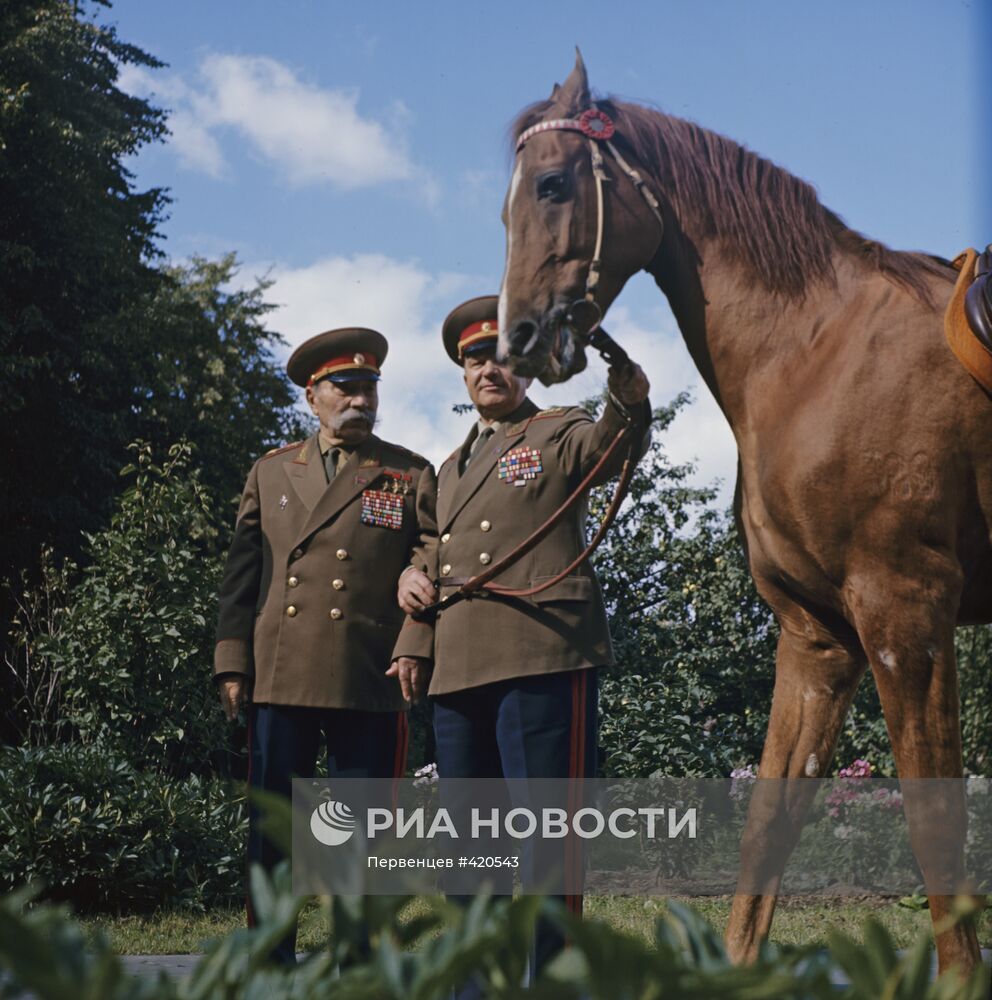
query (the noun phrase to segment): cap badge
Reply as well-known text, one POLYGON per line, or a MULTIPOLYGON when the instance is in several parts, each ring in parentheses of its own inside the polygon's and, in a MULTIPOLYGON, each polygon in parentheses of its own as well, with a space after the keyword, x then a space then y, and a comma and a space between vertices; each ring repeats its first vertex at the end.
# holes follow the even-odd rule
POLYGON ((364 354, 360 353, 356 353, 353 358, 354 363, 360 365, 365 363, 365 358, 364 354))

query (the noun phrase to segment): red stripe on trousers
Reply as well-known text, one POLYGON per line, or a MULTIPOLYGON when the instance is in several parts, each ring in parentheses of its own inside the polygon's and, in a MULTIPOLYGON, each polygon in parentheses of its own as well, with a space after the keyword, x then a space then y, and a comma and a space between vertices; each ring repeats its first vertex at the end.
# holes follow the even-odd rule
POLYGON ((394 810, 398 807, 399 783, 406 771, 409 741, 409 727, 407 711, 397 712, 396 745, 394 759, 392 794, 392 806, 394 810))
MULTIPOLYGON (((248 844, 246 841, 245 852, 245 874, 246 878, 245 893, 246 920, 248 928, 255 928, 256 922, 250 895, 250 859, 248 853, 248 844)), ((246 792, 250 794, 252 765, 252 726, 253 718, 252 705, 247 705, 247 730, 248 764, 246 780, 246 792)), ((251 805, 249 801, 248 806, 250 811, 251 805)))
MULTIPOLYGON (((585 670, 575 671, 572 680, 572 714, 570 730, 569 816, 573 816, 576 811, 581 791, 581 781, 585 776, 585 718, 587 679, 585 670)), ((565 864, 566 884, 581 885, 583 858, 581 846, 574 834, 566 838, 565 864)), ((572 893, 565 896, 566 909, 577 916, 581 916, 583 905, 583 895, 572 893)))

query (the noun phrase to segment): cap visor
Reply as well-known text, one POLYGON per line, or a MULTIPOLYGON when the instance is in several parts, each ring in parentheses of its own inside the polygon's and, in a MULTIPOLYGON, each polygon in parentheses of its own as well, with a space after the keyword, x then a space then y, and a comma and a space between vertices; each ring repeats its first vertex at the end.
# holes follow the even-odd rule
POLYGON ((347 371, 334 373, 323 377, 317 381, 329 380, 337 383, 361 380, 378 382, 381 378, 380 375, 369 371, 347 371))

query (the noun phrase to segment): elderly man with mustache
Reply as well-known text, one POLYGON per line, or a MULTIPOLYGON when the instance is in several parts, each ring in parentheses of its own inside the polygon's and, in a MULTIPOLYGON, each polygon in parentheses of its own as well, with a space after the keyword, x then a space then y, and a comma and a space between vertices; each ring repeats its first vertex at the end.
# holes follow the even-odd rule
MULTIPOLYGON (((398 578, 407 568, 428 569, 427 549, 436 544, 434 516, 435 474, 427 460, 372 434, 377 410, 380 369, 389 345, 381 334, 362 327, 326 331, 302 344, 287 362, 290 379, 305 389, 307 402, 320 427, 308 440, 274 450, 255 463, 245 487, 220 592, 214 671, 222 705, 230 720, 248 703, 249 787, 289 796, 292 776, 312 777, 322 733, 326 740, 328 777, 396 778, 406 770, 407 707, 421 692, 432 650, 431 629, 404 618, 394 602, 398 578)), ((271 869, 281 855, 260 830, 256 808, 250 807, 248 859, 271 869)), ((273 952, 277 961, 295 962, 295 934, 273 952)))

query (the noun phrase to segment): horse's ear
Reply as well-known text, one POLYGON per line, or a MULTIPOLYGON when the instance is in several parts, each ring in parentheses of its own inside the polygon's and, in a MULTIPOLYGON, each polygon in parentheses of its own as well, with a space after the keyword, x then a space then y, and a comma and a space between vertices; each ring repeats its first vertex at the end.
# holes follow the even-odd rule
POLYGON ((553 102, 557 101, 561 92, 561 86, 556 82, 553 87, 549 100, 553 102))
POLYGON ((580 51, 576 47, 576 61, 575 66, 563 86, 554 88, 552 99, 573 113, 584 110, 589 106, 590 100, 587 72, 580 51))

